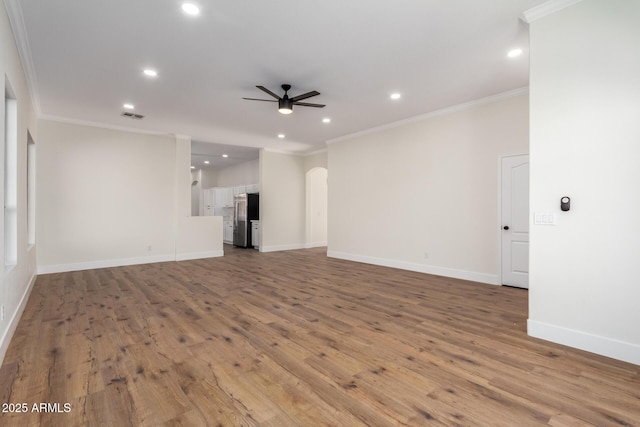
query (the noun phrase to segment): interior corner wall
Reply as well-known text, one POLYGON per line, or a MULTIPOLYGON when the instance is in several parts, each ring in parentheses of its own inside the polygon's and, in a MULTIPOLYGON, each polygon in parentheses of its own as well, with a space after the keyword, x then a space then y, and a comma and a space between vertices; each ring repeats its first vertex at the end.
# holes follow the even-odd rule
MULTIPOLYGON (((37 145, 39 139, 36 124, 36 115, 30 97, 29 89, 4 4, 0 8, 0 74, 4 82, 9 82, 15 96, 17 108, 17 233, 17 254, 16 264, 5 268, 4 245, 2 247, 1 267, 3 271, 0 286, 0 304, 4 310, 4 319, 0 318, 0 364, 1 364, 34 283, 36 275, 36 245, 29 245, 27 218, 27 151, 28 133, 30 133, 37 145)), ((0 148, 0 198, 4 199, 4 149, 0 148)), ((0 135, 5 135, 4 120, 0 120, 0 135)), ((0 224, 4 224, 4 210, 0 210, 0 224)), ((0 227, 0 239, 4 242, 4 227, 0 227)), ((0 114, 4 117, 5 104, 3 101, 0 114)))
POLYGON ((305 173, 316 167, 320 167, 323 168, 328 169, 328 155, 327 150, 323 150, 323 151, 305 156, 303 158, 304 163, 304 167, 305 173))
POLYGON ((88 126, 40 120, 39 125, 37 190, 38 266, 40 272, 67 271, 77 269, 145 262, 162 261, 174 259, 174 207, 176 140, 172 137, 140 134, 88 126))
POLYGON ((304 159, 299 156, 272 152, 262 149, 260 153, 260 221, 261 237, 260 251, 265 252, 305 248, 305 182, 304 159))
POLYGON ((204 169, 198 169, 201 180, 201 187, 203 190, 218 186, 217 185, 218 179, 218 170, 209 168, 204 169))
POLYGON ((530 205, 533 212, 557 214, 556 226, 531 225, 529 313, 528 330, 530 335, 634 363, 640 364, 640 289, 636 262, 640 257, 640 167, 640 57, 637 43, 640 38, 640 2, 628 0, 585 0, 530 24, 531 60, 530 96, 531 100, 531 192, 530 205), (558 208, 563 196, 571 197, 571 209, 565 213, 558 208))
POLYGON ((499 280, 498 266, 499 212, 498 206, 500 156, 528 153, 528 96, 522 92, 518 95, 431 116, 330 144, 328 150, 328 256, 496 284, 499 280))

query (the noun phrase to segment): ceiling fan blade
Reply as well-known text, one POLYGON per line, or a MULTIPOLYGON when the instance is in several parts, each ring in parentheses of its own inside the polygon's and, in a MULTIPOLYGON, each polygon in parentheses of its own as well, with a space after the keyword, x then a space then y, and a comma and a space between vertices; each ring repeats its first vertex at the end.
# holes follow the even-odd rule
POLYGON ((258 101, 271 102, 277 102, 279 101, 275 100, 259 99, 253 98, 243 98, 241 99, 250 100, 258 101))
POLYGON ((276 99, 279 100, 280 98, 278 95, 266 88, 262 86, 258 85, 256 87, 261 90, 270 95, 276 99))
POLYGON ((322 108, 326 106, 322 104, 317 104, 301 102, 294 102, 294 105, 298 105, 302 106, 311 107, 322 108))
POLYGON ((312 91, 307 93, 299 95, 290 99, 294 102, 296 102, 305 99, 315 96, 320 95, 320 93, 316 91, 312 91))

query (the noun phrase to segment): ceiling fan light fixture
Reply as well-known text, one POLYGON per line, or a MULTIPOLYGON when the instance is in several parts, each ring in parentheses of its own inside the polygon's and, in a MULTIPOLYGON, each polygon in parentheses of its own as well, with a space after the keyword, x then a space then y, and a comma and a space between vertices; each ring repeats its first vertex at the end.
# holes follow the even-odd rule
POLYGON ((281 114, 291 114, 293 109, 293 103, 290 99, 286 98, 283 98, 278 100, 279 107, 278 110, 281 114))
POLYGON ((510 58, 515 58, 519 56, 523 53, 523 50, 520 48, 514 48, 507 53, 507 56, 510 58))
POLYGON ((200 13, 200 9, 196 4, 187 2, 182 4, 182 9, 186 14, 194 16, 198 15, 200 13))

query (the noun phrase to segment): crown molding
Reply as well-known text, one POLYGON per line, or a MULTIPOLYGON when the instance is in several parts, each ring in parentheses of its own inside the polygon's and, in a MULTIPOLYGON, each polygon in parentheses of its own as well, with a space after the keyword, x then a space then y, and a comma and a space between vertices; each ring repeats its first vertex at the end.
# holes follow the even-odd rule
POLYGON ((18 0, 3 0, 4 2, 18 52, 27 82, 28 89, 34 110, 37 116, 40 116, 41 111, 37 80, 31 52, 28 40, 26 28, 20 4, 18 0))
POLYGON ((292 151, 277 149, 267 147, 263 147, 260 149, 266 152, 273 153, 277 154, 290 155, 298 157, 303 157, 307 155, 304 153, 292 151))
POLYGON ((140 134, 158 136, 164 136, 174 138, 180 138, 184 137, 189 138, 188 136, 147 130, 134 128, 123 126, 112 125, 104 123, 76 119, 50 115, 40 115, 37 119, 61 123, 100 128, 104 129, 140 134))
POLYGON ((423 114, 387 124, 346 135, 326 141, 326 145, 334 144, 346 140, 394 128, 439 116, 446 115, 461 111, 466 110, 490 103, 509 98, 525 94, 529 91, 528 87, 523 87, 472 101, 465 103, 423 114))
POLYGON ((527 23, 530 23, 565 8, 573 5, 582 1, 583 0, 550 0, 542 4, 532 8, 524 12, 522 20, 527 23))
POLYGON ((323 148, 309 152, 307 152, 303 153, 303 156, 306 157, 327 152, 329 150, 325 147, 323 147, 323 148))

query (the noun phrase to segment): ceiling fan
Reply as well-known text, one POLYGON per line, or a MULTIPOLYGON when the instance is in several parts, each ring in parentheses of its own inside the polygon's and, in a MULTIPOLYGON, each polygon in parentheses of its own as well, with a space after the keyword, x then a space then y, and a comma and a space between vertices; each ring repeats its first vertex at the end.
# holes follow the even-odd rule
POLYGON ((278 102, 278 111, 283 114, 292 114, 293 106, 296 105, 311 107, 322 108, 326 105, 312 103, 300 102, 305 99, 315 96, 320 95, 320 93, 316 91, 312 91, 290 98, 287 93, 291 88, 290 84, 284 84, 280 86, 285 91, 284 96, 281 97, 263 86, 258 85, 256 87, 275 98, 275 100, 268 99, 242 98, 248 100, 272 102, 278 102))

